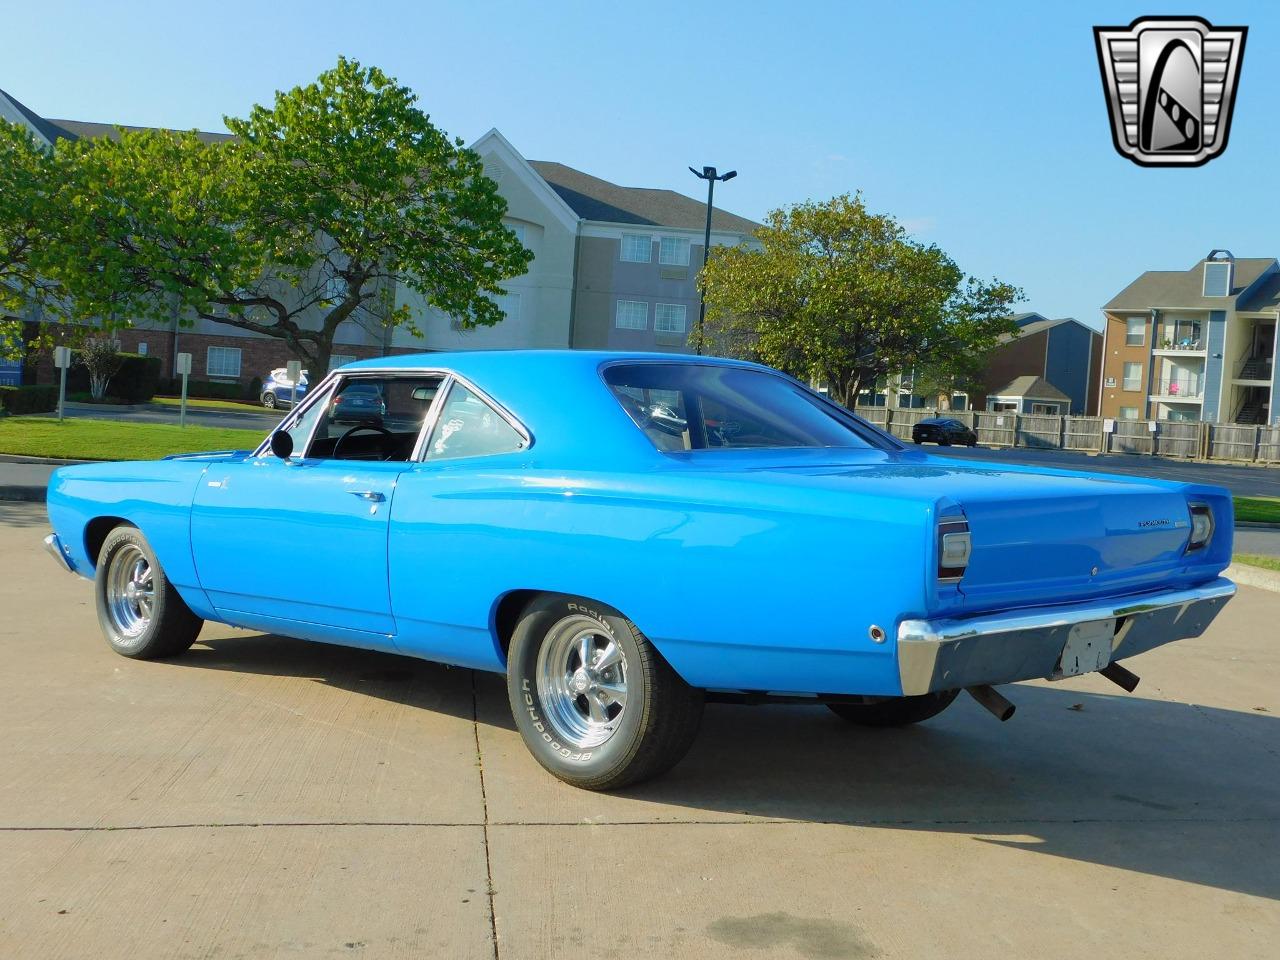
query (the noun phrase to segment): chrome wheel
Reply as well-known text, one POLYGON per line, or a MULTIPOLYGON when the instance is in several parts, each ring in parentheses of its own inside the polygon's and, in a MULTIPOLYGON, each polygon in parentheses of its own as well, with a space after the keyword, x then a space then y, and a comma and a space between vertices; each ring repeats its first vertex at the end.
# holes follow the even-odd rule
POLYGON ((262 405, 268 409, 274 409, 276 405, 276 398, 274 394, 270 392, 264 392, 261 398, 262 405))
POLYGON ((122 546, 112 558, 106 581, 106 611, 114 627, 124 639, 136 639, 146 631, 150 624, 154 608, 154 581, 152 569, 146 556, 137 545, 129 543, 122 546))
POLYGON ((537 688, 547 719, 557 735, 568 744, 581 749, 599 746, 613 735, 626 708, 628 695, 626 658, 622 648, 598 620, 582 615, 571 615, 555 623, 546 634, 538 653, 536 672, 537 688))

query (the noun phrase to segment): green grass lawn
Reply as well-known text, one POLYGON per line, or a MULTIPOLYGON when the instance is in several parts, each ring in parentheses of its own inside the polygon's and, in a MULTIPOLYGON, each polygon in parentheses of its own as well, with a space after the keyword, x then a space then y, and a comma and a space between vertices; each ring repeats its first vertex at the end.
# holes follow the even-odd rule
POLYGON ((156 459, 169 454, 222 449, 252 449, 261 441, 265 431, 227 429, 196 426, 181 427, 161 424, 144 424, 82 419, 69 419, 60 424, 56 419, 24 416, 0 419, 0 453, 70 459, 105 460, 137 460, 156 459))
POLYGON ((1280 557, 1248 554, 1237 554, 1232 557, 1235 563, 1245 564, 1275 571, 1280 571, 1280 557))
POLYGON ((1274 498, 1246 497, 1234 497, 1235 520, 1242 521, 1280 523, 1280 499, 1274 498))
MULTIPOLYGON (((218 399, 188 398, 188 408, 223 409, 233 410, 241 412, 269 412, 258 403, 218 399)), ((177 408, 182 404, 179 397, 155 396, 151 402, 155 404, 177 408)))

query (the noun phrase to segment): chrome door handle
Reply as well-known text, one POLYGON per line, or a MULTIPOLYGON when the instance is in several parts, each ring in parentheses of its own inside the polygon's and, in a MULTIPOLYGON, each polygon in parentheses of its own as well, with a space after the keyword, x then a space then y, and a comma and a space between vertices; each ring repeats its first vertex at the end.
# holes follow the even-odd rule
POLYGON ((372 490, 354 491, 347 491, 352 495, 371 502, 378 503, 385 502, 386 498, 382 492, 372 490))

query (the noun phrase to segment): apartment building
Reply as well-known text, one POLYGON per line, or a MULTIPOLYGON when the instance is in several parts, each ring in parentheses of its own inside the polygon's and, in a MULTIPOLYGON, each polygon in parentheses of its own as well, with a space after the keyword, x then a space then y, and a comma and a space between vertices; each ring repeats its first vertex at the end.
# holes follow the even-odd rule
POLYGON ((1206 421, 1225 423, 1270 424, 1280 422, 1280 409, 1274 401, 1280 389, 1280 366, 1276 362, 1276 328, 1280 313, 1280 265, 1275 258, 1236 258, 1227 250, 1215 250, 1186 271, 1146 271, 1103 307, 1105 321, 1102 378, 1099 396, 1100 415, 1108 418, 1206 421))
POLYGON ((1007 403, 1015 381, 1031 382, 1025 378, 1036 378, 1053 390, 1052 402, 1057 404, 1062 414, 1091 415, 1096 414, 1103 346, 1101 333, 1078 320, 1068 317, 1054 319, 1033 312, 1018 314, 1011 318, 1018 326, 1017 332, 1006 337, 991 351, 984 375, 987 395, 972 397, 973 409, 996 409, 995 402, 1007 403))
MULTIPOLYGON (((401 290, 399 302, 409 307, 429 349, 516 347, 554 347, 685 352, 698 315, 699 296, 695 279, 703 261, 706 204, 671 190, 621 186, 557 162, 526 160, 498 130, 491 130, 472 145, 508 204, 508 224, 535 255, 528 274, 505 285, 507 293, 500 301, 508 318, 496 327, 462 330, 454 320, 430 308, 413 291, 401 290)), ((717 208, 712 215, 711 245, 753 244, 758 223, 717 208)), ((391 342, 397 347, 411 345, 409 335, 397 330, 391 342)))
MULTIPOLYGON (((621 186, 556 162, 527 160, 495 128, 472 144, 509 207, 504 222, 535 255, 527 273, 506 283, 499 301, 506 318, 495 326, 466 330, 457 320, 427 305, 419 294, 402 286, 395 291, 396 304, 408 306, 420 336, 402 328, 388 329, 381 316, 362 310, 337 330, 332 366, 372 356, 428 350, 573 347, 686 352, 698 311, 697 272, 702 263, 706 204, 675 191, 621 186)), ((246 383, 293 358, 283 341, 212 321, 174 316, 166 323, 141 323, 117 334, 123 349, 161 357, 166 377, 178 352, 192 353, 194 378, 246 383)), ((119 135, 111 124, 44 118, 0 90, 0 118, 25 125, 50 148, 60 140, 119 135)), ((755 222, 715 208, 712 225, 712 245, 754 243, 755 222)), ((211 143, 229 138, 227 134, 200 134, 211 143)), ((301 321, 320 324, 320 313, 301 321)))

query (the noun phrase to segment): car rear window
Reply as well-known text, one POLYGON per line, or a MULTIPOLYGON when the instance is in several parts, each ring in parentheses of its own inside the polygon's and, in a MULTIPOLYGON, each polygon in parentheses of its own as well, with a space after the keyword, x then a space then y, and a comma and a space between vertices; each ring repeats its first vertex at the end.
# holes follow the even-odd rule
POLYGON ((787 378, 765 371, 731 366, 691 363, 626 363, 607 366, 603 374, 606 383, 633 421, 661 451, 709 449, 822 447, 868 447, 872 444, 857 429, 851 414, 848 423, 824 402, 787 378))

